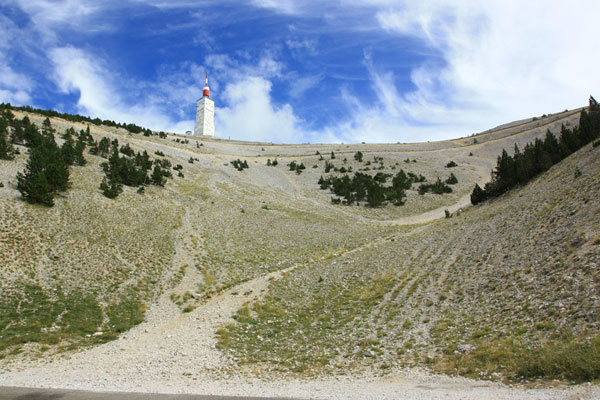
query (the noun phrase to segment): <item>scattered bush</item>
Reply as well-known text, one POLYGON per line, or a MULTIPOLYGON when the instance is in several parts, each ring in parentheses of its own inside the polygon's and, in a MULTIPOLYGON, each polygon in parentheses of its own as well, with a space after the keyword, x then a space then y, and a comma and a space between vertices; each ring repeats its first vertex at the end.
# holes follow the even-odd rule
POLYGON ((456 177, 452 172, 450 176, 448 179, 446 179, 445 183, 451 185, 459 183, 456 177))
POLYGON ((246 160, 243 161, 239 159, 236 160, 232 161, 231 160, 230 164, 239 171, 243 171, 245 169, 249 168, 249 166, 246 160))
POLYGON ((301 174, 304 169, 306 169, 305 165, 302 163, 299 164, 294 161, 293 161, 288 164, 290 171, 295 171, 297 175, 301 174))
POLYGON ((600 335, 587 342, 553 343, 544 345, 527 352, 527 356, 520 359, 516 369, 517 374, 526 378, 567 379, 579 383, 592 381, 600 378, 600 335))
MULTIPOLYGON (((366 204, 371 207, 377 207, 382 205, 388 201, 398 206, 403 205, 406 198, 405 189, 410 187, 411 181, 402 170, 392 179, 391 187, 382 186, 392 174, 379 173, 373 176, 357 171, 351 179, 347 174, 341 177, 331 176, 327 178, 320 177, 318 183, 322 191, 329 188, 336 195, 344 198, 343 204, 350 205, 355 202, 366 201, 366 204)), ((341 199, 332 198, 332 204, 341 204, 341 199)))
POLYGON ((328 161, 326 161, 325 164, 325 173, 329 173, 334 167, 333 163, 332 163, 328 161))
POLYGON ((457 166, 457 163, 453 162, 455 161, 451 161, 446 164, 446 168, 452 168, 457 166))
POLYGON ((426 193, 431 192, 437 194, 451 193, 452 189, 438 178, 436 182, 432 184, 421 184, 418 189, 418 194, 423 195, 426 193))

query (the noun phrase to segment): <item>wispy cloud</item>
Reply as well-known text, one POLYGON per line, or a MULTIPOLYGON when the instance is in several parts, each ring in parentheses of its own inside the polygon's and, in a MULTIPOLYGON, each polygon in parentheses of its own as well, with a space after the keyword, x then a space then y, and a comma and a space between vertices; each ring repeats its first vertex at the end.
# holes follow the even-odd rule
POLYGON ((95 0, 82 1, 76 0, 16 0, 16 2, 21 9, 28 14, 36 30, 41 34, 41 38, 47 42, 54 42, 58 39, 56 35, 57 29, 73 29, 78 30, 82 33, 96 32, 111 29, 111 25, 100 20, 92 18, 106 10, 123 5, 125 3, 112 0, 99 1, 95 0))
POLYGON ((10 63, 15 51, 22 51, 20 44, 25 44, 29 42, 23 35, 22 31, 9 19, 4 16, 0 15, 0 102, 7 102, 20 105, 29 103, 31 100, 30 92, 34 89, 35 85, 32 79, 25 74, 16 70, 10 63))
POLYGON ((0 101, 30 103, 44 78, 49 76, 61 93, 76 94, 78 111, 103 118, 135 122, 155 129, 185 131, 193 126, 194 99, 199 98, 205 72, 209 72, 217 110, 217 135, 273 141, 382 141, 386 142, 432 140, 464 135, 504 122, 582 105, 589 94, 600 93, 600 75, 595 71, 600 63, 595 37, 596 15, 600 14, 600 2, 581 0, 575 5, 556 0, 525 2, 513 0, 466 1, 348 0, 325 3, 312 0, 249 0, 245 1, 137 0, 15 0, 14 5, 29 17, 20 27, 0 14, 0 101), (188 13, 189 20, 173 22, 151 32, 159 39, 179 32, 195 50, 186 60, 162 61, 164 65, 151 65, 143 78, 128 70, 101 43, 90 41, 89 47, 68 42, 74 31, 86 36, 118 29, 111 22, 116 10, 129 8, 130 12, 145 11, 188 13), (221 27, 244 23, 239 33, 224 28, 220 36, 197 23, 199 17, 226 4, 234 15, 221 21, 221 27), (314 106, 310 112, 327 105, 344 111, 317 129, 311 119, 311 129, 299 110, 309 100, 314 106), (276 37, 259 37, 261 26, 253 26, 253 45, 238 45, 248 25, 262 17, 276 37), (408 70, 386 60, 402 57, 414 56, 408 70), (330 58, 332 53, 346 55, 339 49, 345 46, 353 51, 349 58, 330 58), (307 95, 320 84, 329 88, 315 96, 307 95), (347 65, 361 69, 359 74, 349 75, 347 65), (31 64, 24 68, 21 54, 31 64))
POLYGON ((292 74, 287 77, 290 87, 289 95, 293 98, 298 99, 304 96, 306 92, 316 87, 324 78, 323 74, 303 76, 299 76, 296 74, 292 74))
POLYGON ((80 111, 100 118, 128 122, 136 122, 156 130, 183 131, 194 125, 192 121, 181 120, 175 122, 159 107, 152 103, 151 98, 143 102, 137 102, 132 105, 123 100, 116 85, 111 82, 111 72, 100 64, 97 57, 93 57, 80 49, 69 47, 53 48, 49 52, 49 56, 55 67, 54 78, 56 83, 63 93, 79 93, 79 99, 77 105, 80 111))
POLYGON ((589 2, 584 6, 574 8, 558 0, 541 3, 527 3, 507 1, 491 1, 483 3, 412 2, 402 1, 397 10, 379 11, 378 16, 382 28, 399 35, 408 35, 420 38, 440 52, 444 61, 441 65, 429 66, 425 65, 413 71, 412 78, 417 90, 394 97, 414 116, 427 116, 429 121, 446 125, 457 122, 456 114, 460 114, 465 124, 482 127, 481 113, 486 115, 487 124, 554 111, 583 104, 589 91, 600 90, 600 79, 592 67, 600 62, 600 55, 584 50, 594 47, 594 40, 590 30, 594 23, 594 16, 600 9, 599 3, 589 2), (566 29, 558 28, 565 23, 565 15, 577 22, 566 29))

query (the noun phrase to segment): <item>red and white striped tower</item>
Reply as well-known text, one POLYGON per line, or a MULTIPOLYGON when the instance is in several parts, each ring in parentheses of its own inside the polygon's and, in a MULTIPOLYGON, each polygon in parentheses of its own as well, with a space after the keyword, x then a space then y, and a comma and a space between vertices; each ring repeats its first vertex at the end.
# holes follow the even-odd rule
POLYGON ((206 78, 205 85, 203 91, 203 96, 208 97, 209 97, 210 93, 210 90, 208 84, 208 74, 206 74, 206 78))
POLYGON ((196 122, 194 130, 194 134, 197 135, 214 136, 214 101, 210 97, 210 90, 208 84, 208 74, 206 74, 206 78, 205 85, 203 89, 203 97, 197 101, 196 116, 196 122))

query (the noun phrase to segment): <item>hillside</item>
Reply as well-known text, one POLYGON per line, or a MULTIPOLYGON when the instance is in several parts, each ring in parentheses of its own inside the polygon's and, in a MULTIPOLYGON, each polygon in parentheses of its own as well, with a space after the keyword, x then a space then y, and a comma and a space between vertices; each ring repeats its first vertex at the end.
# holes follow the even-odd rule
MULTIPOLYGON (((53 208, 23 202, 14 176, 25 168, 28 148, 19 145, 15 160, 0 160, 0 293, 0 383, 51 386, 61 385, 94 388, 165 390, 156 382, 167 382, 193 391, 195 379, 202 382, 234 376, 286 379, 343 375, 393 375, 412 367, 482 378, 518 380, 520 376, 579 381, 588 380, 583 373, 570 375, 563 370, 542 371, 537 364, 564 365, 547 357, 582 351, 590 356, 586 363, 597 369, 600 340, 597 335, 600 318, 600 147, 586 146, 525 186, 472 208, 469 199, 475 183, 485 184, 503 148, 523 147, 537 137, 579 124, 579 109, 504 125, 474 136, 449 141, 408 144, 331 144, 277 145, 169 135, 165 138, 131 133, 122 128, 91 125, 51 118, 57 137, 68 128, 89 129, 96 142, 104 137, 182 167, 182 177, 174 173, 164 187, 147 185, 142 194, 127 185, 116 199, 109 199, 100 192, 104 158, 86 152, 86 166, 71 167, 70 188, 56 197, 53 208), (318 185, 320 176, 343 176, 342 167, 373 175, 379 171, 394 176, 401 170, 425 176, 427 184, 454 174, 458 181, 447 194, 419 193, 415 182, 407 192, 404 206, 333 205, 331 193, 318 185), (250 165, 241 171, 229 164, 237 158, 250 165), (307 166, 299 174, 289 169, 291 161, 307 166), (325 173, 326 162, 338 169, 325 173), (277 166, 267 166, 267 159, 279 161, 277 166), (364 155, 361 163, 354 157, 359 151, 364 155), (443 218, 447 209, 453 218, 443 218)), ((15 110, 17 120, 27 116, 40 127, 45 117, 15 110)))

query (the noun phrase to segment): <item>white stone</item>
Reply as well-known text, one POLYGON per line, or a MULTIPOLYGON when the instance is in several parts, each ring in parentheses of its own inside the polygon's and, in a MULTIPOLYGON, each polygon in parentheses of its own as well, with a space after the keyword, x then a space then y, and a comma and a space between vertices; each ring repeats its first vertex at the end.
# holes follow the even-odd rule
POLYGON ((196 122, 194 130, 194 135, 215 136, 214 127, 214 101, 207 96, 203 96, 202 98, 197 101, 196 116, 196 122))

